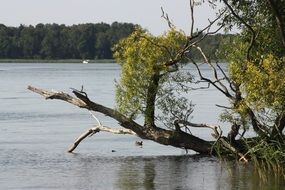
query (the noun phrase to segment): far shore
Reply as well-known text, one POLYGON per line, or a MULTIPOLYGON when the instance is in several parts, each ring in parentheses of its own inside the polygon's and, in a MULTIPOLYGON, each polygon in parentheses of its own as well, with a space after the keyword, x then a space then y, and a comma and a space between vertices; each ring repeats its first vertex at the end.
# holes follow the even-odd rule
POLYGON ((51 59, 0 59, 0 63, 87 63, 115 63, 115 60, 113 59, 101 59, 91 60, 73 59, 55 59, 57 60, 51 59))
MULTIPOLYGON (((37 64, 44 63, 77 63, 84 64, 89 63, 87 64, 105 63, 116 63, 116 60, 114 59, 90 59, 85 60, 81 59, 0 59, 0 64, 3 63, 33 63, 37 64)), ((212 63, 220 63, 218 64, 224 63, 228 63, 224 60, 218 60, 220 61, 215 60, 211 60, 212 63)), ((197 60, 198 63, 202 63, 205 61, 201 60, 197 60)))

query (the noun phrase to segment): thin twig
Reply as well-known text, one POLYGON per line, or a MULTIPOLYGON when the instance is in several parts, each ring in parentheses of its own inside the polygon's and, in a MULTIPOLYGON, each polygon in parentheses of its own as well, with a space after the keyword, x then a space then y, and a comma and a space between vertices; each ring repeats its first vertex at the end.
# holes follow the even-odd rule
POLYGON ((167 13, 166 14, 163 8, 164 7, 161 7, 162 15, 161 17, 165 19, 167 21, 169 28, 174 28, 175 27, 173 23, 171 22, 169 17, 167 13))
POLYGON ((100 121, 95 115, 96 114, 93 114, 89 109, 89 112, 91 115, 97 122, 99 126, 103 126, 102 125, 100 121))
POLYGON ((189 0, 190 7, 191 19, 191 25, 190 32, 190 36, 193 36, 194 30, 194 20, 195 22, 194 15, 194 1, 193 0, 189 0))

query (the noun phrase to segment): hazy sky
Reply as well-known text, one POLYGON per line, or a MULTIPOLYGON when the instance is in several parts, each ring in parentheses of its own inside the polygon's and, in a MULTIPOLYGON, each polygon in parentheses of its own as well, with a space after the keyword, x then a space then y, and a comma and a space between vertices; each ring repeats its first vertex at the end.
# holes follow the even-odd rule
MULTIPOLYGON (((111 23, 115 21, 122 22, 129 22, 139 24, 154 34, 160 34, 168 27, 166 22, 161 17, 161 11, 160 7, 163 7, 177 27, 189 32, 190 24, 189 0, 0 0, 1 5, 0 18, 0 23, 10 26, 19 26, 20 24, 33 25, 40 23, 56 23, 69 25, 83 23, 96 23, 100 22, 111 23)), ((208 18, 215 15, 213 11, 207 6, 203 6, 196 10, 197 25, 195 26, 200 28, 206 25, 208 18)))

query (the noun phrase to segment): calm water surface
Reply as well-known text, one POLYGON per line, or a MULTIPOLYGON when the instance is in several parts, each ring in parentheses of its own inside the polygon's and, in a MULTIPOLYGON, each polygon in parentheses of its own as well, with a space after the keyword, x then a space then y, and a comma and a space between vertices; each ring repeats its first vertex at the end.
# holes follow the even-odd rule
MULTIPOLYGON (((94 125, 95 121, 86 110, 82 110, 61 101, 46 101, 41 97, 27 90, 27 85, 70 92, 70 87, 81 89, 82 84, 93 100, 110 107, 114 106, 114 79, 119 78, 120 68, 115 64, 0 64, 0 189, 148 189, 259 189, 285 189, 285 184, 283 180, 277 179, 272 176, 267 183, 261 183, 253 169, 248 165, 242 165, 231 162, 221 162, 215 158, 198 156, 191 152, 187 156, 184 150, 163 146, 146 140, 142 149, 133 144, 139 138, 132 136, 116 135, 101 133, 85 140, 76 150, 74 154, 65 153, 68 147, 78 135, 94 125)), ((226 100, 211 88, 200 92, 196 91, 188 96, 196 105, 193 121, 218 124, 218 110, 213 104, 226 104, 226 100)), ((104 124, 114 127, 118 127, 117 122, 102 115, 97 115, 104 124)), ((210 139, 209 130, 201 130, 191 131, 206 139, 210 139)), ((208 72, 206 67, 203 71, 208 72)))

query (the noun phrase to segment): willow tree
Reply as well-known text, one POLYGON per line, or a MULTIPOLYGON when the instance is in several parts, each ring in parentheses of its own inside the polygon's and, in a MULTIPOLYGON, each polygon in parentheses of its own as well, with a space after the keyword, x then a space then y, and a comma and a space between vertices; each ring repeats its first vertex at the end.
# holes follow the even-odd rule
POLYGON ((116 99, 117 105, 115 109, 108 108, 89 99, 86 92, 74 90, 75 97, 62 92, 53 92, 29 86, 29 89, 42 95, 49 99, 61 99, 82 108, 102 113, 117 120, 124 129, 115 129, 103 126, 98 122, 98 126, 90 129, 81 135, 69 150, 71 153, 83 139, 91 134, 104 131, 122 134, 131 134, 166 145, 193 150, 199 153, 206 154, 232 155, 236 156, 241 160, 246 161, 250 158, 263 158, 269 155, 268 159, 273 158, 277 162, 284 164, 284 133, 285 119, 284 104, 285 100, 284 87, 284 77, 285 72, 284 55, 285 50, 284 37, 285 24, 284 11, 284 1, 279 0, 279 7, 275 1, 257 1, 253 0, 245 1, 209 0, 210 5, 215 7, 215 2, 222 2, 224 7, 217 11, 217 17, 211 21, 205 28, 198 31, 194 31, 194 8, 198 1, 190 0, 191 24, 190 33, 188 34, 176 29, 166 13, 161 16, 168 22, 170 30, 161 36, 154 36, 139 27, 128 37, 120 41, 114 48, 114 56, 122 69, 121 79, 116 84, 116 99), (191 101, 184 97, 183 94, 191 93, 188 83, 202 84, 199 82, 207 83, 229 99, 230 106, 219 106, 226 109, 220 118, 233 124, 227 136, 222 136, 221 127, 204 124, 191 123, 190 117, 193 109, 191 101), (234 40, 230 39, 219 52, 229 61, 229 72, 224 71, 217 63, 213 63, 199 46, 199 42, 205 39, 208 35, 216 33, 222 28, 229 29, 234 25, 240 27, 241 32, 234 40), (215 141, 207 141, 193 135, 189 131, 189 127, 200 127, 212 129, 215 141), (190 56, 193 49, 198 50, 203 58, 203 63, 209 65, 212 70, 212 77, 206 77, 200 68, 200 64, 190 56), (193 79, 192 73, 185 73, 181 68, 186 64, 193 64, 199 75, 198 79, 193 79), (243 137, 252 128, 256 134, 248 138, 243 137), (136 122, 136 116, 142 116, 144 120, 143 125, 136 122), (219 23, 219 27, 212 31, 212 27, 214 23, 219 23), (273 154, 266 154, 269 150, 273 154))

